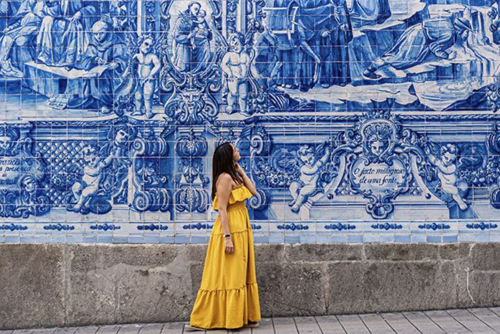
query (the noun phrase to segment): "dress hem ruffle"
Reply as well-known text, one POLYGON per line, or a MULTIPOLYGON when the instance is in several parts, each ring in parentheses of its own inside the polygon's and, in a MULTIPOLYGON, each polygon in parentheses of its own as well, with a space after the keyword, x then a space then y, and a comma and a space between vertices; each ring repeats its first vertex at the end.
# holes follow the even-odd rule
POLYGON ((249 307, 248 302, 252 300, 251 304, 255 305, 255 301, 258 305, 258 287, 257 282, 251 282, 242 287, 233 289, 206 290, 200 289, 198 293, 197 304, 200 310, 211 310, 222 317, 209 325, 190 321, 190 325, 204 329, 236 329, 241 328, 250 322, 258 322, 261 320, 260 315, 260 310, 249 307), (233 309, 229 319, 221 314, 227 310, 229 305, 231 305, 230 309, 233 309), (235 314, 233 306, 239 308, 238 305, 243 306, 237 313, 241 312, 241 315, 235 314), (235 324, 233 319, 242 319, 241 323, 235 324), (258 314, 258 318, 252 319, 258 314), (228 325, 228 320, 231 322, 228 325), (230 297, 227 295, 234 295, 230 297))

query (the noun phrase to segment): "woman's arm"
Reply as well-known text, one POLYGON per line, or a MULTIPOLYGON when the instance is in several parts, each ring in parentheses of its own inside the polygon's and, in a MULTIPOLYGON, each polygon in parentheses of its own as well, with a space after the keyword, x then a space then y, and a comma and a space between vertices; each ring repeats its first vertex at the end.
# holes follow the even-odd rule
POLYGON ((243 179, 243 181, 245 185, 252 194, 252 195, 256 196, 258 194, 255 186, 251 179, 247 176, 245 172, 241 167, 240 165, 236 163, 236 170, 240 175, 243 179))
MULTIPOLYGON (((228 174, 223 174, 219 176, 216 186, 218 201, 218 208, 221 226, 224 234, 230 234, 229 222, 228 219, 227 208, 229 203, 229 199, 232 189, 232 177, 228 174)), ((225 239, 225 252, 230 253, 234 251, 234 246, 230 237, 225 239)))

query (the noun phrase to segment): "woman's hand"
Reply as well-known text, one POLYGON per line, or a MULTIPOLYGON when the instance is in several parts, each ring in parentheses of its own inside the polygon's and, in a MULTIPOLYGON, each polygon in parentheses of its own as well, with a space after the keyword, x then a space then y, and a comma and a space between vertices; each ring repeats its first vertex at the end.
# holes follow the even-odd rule
POLYGON ((232 253, 234 250, 234 246, 232 241, 231 238, 225 238, 225 252, 228 253, 232 253))

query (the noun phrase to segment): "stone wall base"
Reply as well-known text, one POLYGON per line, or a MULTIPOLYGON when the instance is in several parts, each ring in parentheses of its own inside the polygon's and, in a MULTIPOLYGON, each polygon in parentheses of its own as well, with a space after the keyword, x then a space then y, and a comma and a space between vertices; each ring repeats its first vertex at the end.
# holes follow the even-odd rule
MULTIPOLYGON (((262 316, 297 316, 458 308, 500 306, 500 244, 481 244, 339 244, 255 245, 262 316)), ((187 321, 201 281, 206 245, 146 245, 0 244, 0 329, 126 323, 187 321)))

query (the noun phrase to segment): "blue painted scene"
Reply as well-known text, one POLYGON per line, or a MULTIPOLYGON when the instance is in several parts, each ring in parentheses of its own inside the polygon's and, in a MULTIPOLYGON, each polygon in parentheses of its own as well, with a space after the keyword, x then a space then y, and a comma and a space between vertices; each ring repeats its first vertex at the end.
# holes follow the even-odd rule
POLYGON ((207 243, 217 213, 210 204, 211 160, 215 146, 228 141, 240 148, 241 164, 258 187, 258 195, 247 202, 256 243, 433 242, 500 242, 500 1, 478 0, 195 0, 0 0, 0 242, 13 243, 207 243))

